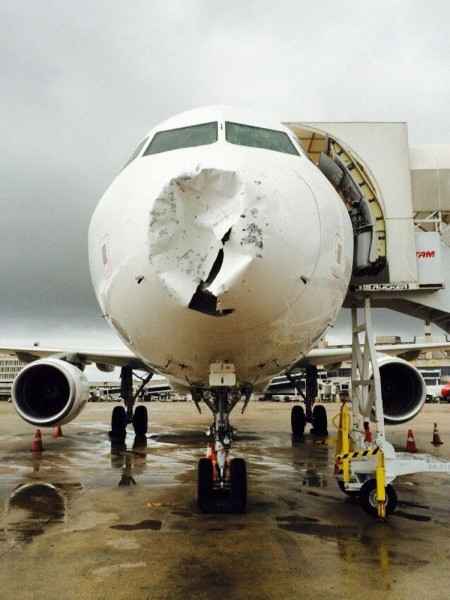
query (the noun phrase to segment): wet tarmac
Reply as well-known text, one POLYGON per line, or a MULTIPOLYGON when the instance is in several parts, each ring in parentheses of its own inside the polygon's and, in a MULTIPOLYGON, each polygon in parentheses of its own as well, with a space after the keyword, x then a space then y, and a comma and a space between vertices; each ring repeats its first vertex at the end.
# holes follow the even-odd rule
MULTIPOLYGON (((238 408, 231 422, 240 430, 233 455, 246 457, 249 477, 248 510, 246 514, 198 514, 196 494, 196 463, 204 454, 206 439, 204 433, 211 420, 207 412, 199 416, 192 403, 149 403, 149 433, 146 439, 136 440, 130 431, 123 445, 111 445, 108 434, 112 404, 90 404, 76 422, 63 427, 63 437, 54 438, 51 431, 43 431, 44 452, 30 453, 35 428, 17 418, 10 403, 0 404, 0 597, 6 599, 115 599, 128 598, 160 600, 230 598, 259 600, 336 598, 447 599, 450 585, 450 477, 440 474, 423 474, 398 478, 394 484, 399 498, 397 511, 383 524, 361 511, 357 499, 343 495, 333 477, 334 446, 315 444, 310 434, 295 440, 290 433, 290 403, 251 403, 242 417, 238 408)), ((450 405, 428 405, 413 422, 388 430, 388 438, 400 451, 405 449, 408 428, 413 428, 417 449, 450 460, 450 405), (442 446, 432 446, 433 422, 438 423, 442 446)), ((325 405, 330 419, 338 410, 338 405, 325 405)), ((330 438, 335 434, 330 424, 330 438)))

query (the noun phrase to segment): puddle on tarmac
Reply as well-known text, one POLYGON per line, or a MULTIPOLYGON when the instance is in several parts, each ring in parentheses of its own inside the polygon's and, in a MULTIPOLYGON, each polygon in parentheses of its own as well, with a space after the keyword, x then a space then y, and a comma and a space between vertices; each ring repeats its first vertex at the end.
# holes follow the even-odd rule
POLYGON ((169 433, 155 434, 151 434, 148 440, 154 443, 174 445, 180 446, 185 445, 191 446, 192 445, 206 445, 205 442, 206 437, 204 433, 192 432, 185 432, 187 433, 173 434, 169 433))
POLYGON ((345 526, 330 525, 319 522, 319 519, 310 517, 305 517, 297 515, 287 515, 289 516, 276 517, 276 521, 278 521, 278 527, 284 530, 296 533, 300 533, 312 535, 324 538, 335 538, 338 534, 340 530, 345 530, 348 535, 356 535, 357 531, 345 526))
POLYGON ((328 480, 326 476, 313 470, 309 471, 309 470, 305 471, 305 472, 301 470, 298 474, 298 483, 302 486, 311 487, 328 488, 328 480))
POLYGON ((4 527, 6 538, 10 541, 31 541, 33 537, 44 533, 47 527, 53 524, 63 522, 65 517, 67 504, 67 495, 74 491, 78 491, 82 488, 81 484, 53 484, 38 482, 40 483, 29 483, 18 486, 13 492, 6 503, 4 517, 4 527))
POLYGON ((112 529, 122 531, 131 531, 146 530, 159 531, 162 527, 162 521, 158 520, 145 520, 138 523, 126 525, 127 524, 109 526, 111 530, 112 529))
POLYGON ((110 443, 110 458, 112 470, 120 472, 120 477, 118 481, 118 486, 147 485, 168 485, 181 482, 190 484, 194 481, 196 472, 194 467, 196 463, 195 455, 199 453, 196 447, 189 449, 189 445, 167 444, 163 445, 144 438, 139 441, 135 440, 132 448, 123 441, 110 443))
POLYGON ((376 564, 383 570, 387 570, 392 565, 406 565, 419 567, 428 564, 429 561, 402 550, 398 550, 388 531, 381 530, 379 531, 367 530, 361 526, 335 525, 320 522, 318 518, 309 517, 298 515, 288 515, 275 518, 279 528, 285 531, 313 536, 318 538, 336 542, 339 557, 346 562, 371 562, 376 564))

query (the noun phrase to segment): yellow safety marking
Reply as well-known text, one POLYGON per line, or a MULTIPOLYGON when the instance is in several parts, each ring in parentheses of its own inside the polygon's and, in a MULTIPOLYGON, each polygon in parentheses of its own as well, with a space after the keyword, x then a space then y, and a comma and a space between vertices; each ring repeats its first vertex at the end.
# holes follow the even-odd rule
POLYGON ((369 456, 380 453, 381 452, 380 448, 373 448, 375 449, 370 449, 357 451, 349 453, 342 454, 338 454, 335 458, 337 462, 341 460, 348 460, 354 458, 359 458, 369 456))
POLYGON ((362 458, 380 453, 382 452, 378 447, 373 449, 363 450, 344 454, 336 455, 335 460, 335 473, 340 475, 344 475, 343 479, 344 483, 348 483, 350 478, 350 461, 354 458, 362 458))

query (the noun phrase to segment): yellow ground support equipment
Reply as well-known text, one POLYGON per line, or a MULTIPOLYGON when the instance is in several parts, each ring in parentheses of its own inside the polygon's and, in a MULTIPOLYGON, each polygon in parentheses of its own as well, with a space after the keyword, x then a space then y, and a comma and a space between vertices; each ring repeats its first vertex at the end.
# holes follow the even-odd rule
POLYGON ((335 461, 335 476, 342 491, 348 495, 359 496, 360 505, 370 515, 383 519, 394 511, 397 503, 397 496, 392 484, 397 476, 421 472, 437 472, 450 474, 450 463, 427 454, 396 452, 393 446, 385 440, 384 415, 379 372, 370 315, 370 297, 366 296, 364 307, 365 322, 358 324, 356 306, 352 307, 353 336, 352 341, 352 415, 344 402, 339 413, 338 431, 335 461), (375 422, 376 430, 374 439, 367 435, 369 420, 375 422), (359 334, 364 334, 364 341, 359 340, 359 334))

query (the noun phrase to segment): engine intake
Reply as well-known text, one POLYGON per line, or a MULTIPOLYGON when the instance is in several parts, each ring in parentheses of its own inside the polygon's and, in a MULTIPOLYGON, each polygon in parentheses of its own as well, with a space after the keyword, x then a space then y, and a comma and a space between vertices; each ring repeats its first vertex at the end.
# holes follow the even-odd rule
POLYGON ((379 357, 378 363, 380 371, 381 387, 385 423, 391 425, 404 423, 414 418, 420 411, 425 403, 426 395, 426 384, 420 372, 412 365, 406 361, 400 358, 383 355, 379 357))
POLYGON ((60 359, 48 358, 38 360, 26 366, 15 379, 12 391, 12 401, 16 410, 21 417, 32 425, 46 427, 65 424, 73 420, 80 412, 88 400, 90 388, 89 383, 83 372, 73 365, 60 359))

